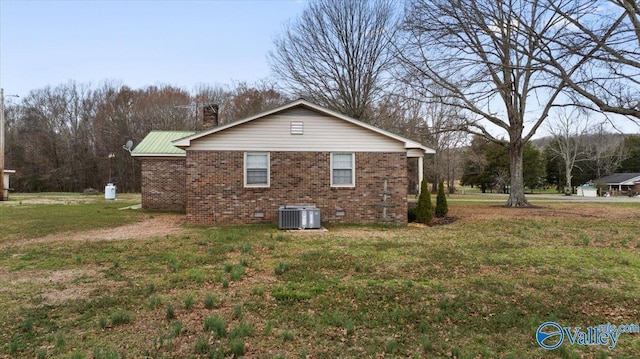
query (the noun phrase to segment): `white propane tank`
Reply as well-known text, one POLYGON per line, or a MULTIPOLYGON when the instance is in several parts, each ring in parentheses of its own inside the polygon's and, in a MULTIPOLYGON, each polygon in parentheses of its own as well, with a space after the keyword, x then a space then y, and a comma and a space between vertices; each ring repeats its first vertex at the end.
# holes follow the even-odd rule
POLYGON ((110 183, 108 183, 105 187, 105 199, 108 200, 115 200, 116 198, 116 187, 114 184, 110 183))

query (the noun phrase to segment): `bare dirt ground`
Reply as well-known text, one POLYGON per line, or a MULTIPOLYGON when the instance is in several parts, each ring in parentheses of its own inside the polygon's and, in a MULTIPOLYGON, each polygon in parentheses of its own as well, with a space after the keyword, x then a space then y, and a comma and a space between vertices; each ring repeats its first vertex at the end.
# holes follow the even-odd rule
POLYGON ((142 221, 117 227, 100 229, 83 232, 69 233, 59 233, 48 235, 43 237, 0 244, 0 249, 12 246, 19 246, 60 241, 103 241, 133 239, 146 239, 160 236, 173 235, 181 232, 181 226, 184 222, 184 215, 164 214, 162 215, 157 215, 152 218, 146 217, 142 221))
MULTIPOLYGON (((0 295, 6 292, 16 291, 28 282, 41 284, 42 290, 38 293, 45 302, 52 304, 84 297, 98 286, 97 284, 115 286, 120 284, 104 278, 103 268, 92 268, 61 270, 24 270, 16 272, 0 267, 0 283, 5 283, 0 290, 0 295), (75 282, 81 280, 80 284, 75 282)), ((116 227, 73 233, 59 233, 37 238, 0 244, 0 249, 12 246, 19 247, 28 245, 61 241, 107 241, 131 239, 142 240, 162 236, 177 234, 181 232, 181 225, 184 221, 184 215, 168 214, 160 214, 153 217, 146 217, 138 222, 116 227)))

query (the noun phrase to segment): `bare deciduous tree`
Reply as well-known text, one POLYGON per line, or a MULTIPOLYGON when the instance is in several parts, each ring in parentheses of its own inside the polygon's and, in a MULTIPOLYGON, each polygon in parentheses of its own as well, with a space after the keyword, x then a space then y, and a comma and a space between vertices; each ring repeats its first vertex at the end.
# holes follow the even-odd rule
MULTIPOLYGON (((461 147, 467 142, 468 138, 467 134, 459 130, 461 116, 459 107, 452 106, 442 102, 427 102, 425 105, 425 117, 429 124, 430 132, 430 138, 425 142, 435 149, 435 153, 432 155, 433 161, 430 169, 433 174, 432 192, 437 191, 437 185, 441 180, 446 181, 449 193, 455 190, 454 184, 456 177, 456 170, 461 167, 461 147)), ((461 176, 461 171, 457 173, 461 176)))
POLYGON ((390 0, 357 1, 345 0, 315 0, 310 2, 299 19, 290 24, 275 41, 275 49, 268 55, 273 70, 296 94, 357 119, 365 120, 366 108, 375 101, 384 88, 388 70, 393 62, 392 43, 396 30, 396 5, 390 0))
MULTIPOLYGON (((538 56, 547 44, 540 40, 561 41, 569 24, 541 0, 487 0, 469 1, 447 0, 415 0, 410 5, 405 25, 406 44, 401 56, 409 77, 422 81, 420 88, 434 100, 460 108, 468 119, 462 128, 470 133, 480 135, 507 148, 510 155, 510 195, 506 206, 529 206, 524 194, 523 165, 523 152, 526 144, 546 119, 566 85, 563 80, 549 76, 544 70, 545 65, 538 56)), ((559 0, 556 5, 570 13, 571 0, 559 0)))
POLYGON ((627 157, 624 144, 624 137, 618 134, 607 132, 603 123, 594 127, 588 137, 586 145, 587 159, 591 164, 591 172, 595 175, 595 179, 612 174, 619 168, 621 164, 627 157))
POLYGON ((577 162, 584 158, 585 150, 584 144, 585 136, 589 130, 589 117, 587 112, 574 109, 570 111, 566 109, 561 109, 556 112, 556 120, 548 123, 548 131, 553 137, 548 147, 549 151, 557 158, 561 160, 564 166, 565 174, 565 190, 571 191, 572 185, 572 173, 577 162))
POLYGON ((637 89, 640 85, 640 7, 635 0, 576 0, 569 9, 564 8, 562 2, 547 0, 547 4, 570 25, 567 34, 562 38, 549 38, 541 34, 541 41, 550 43, 549 49, 536 55, 539 60, 544 61, 547 71, 566 83, 572 91, 574 102, 589 108, 592 103, 596 110, 624 115, 640 123, 640 93, 637 89), (557 52, 552 49, 563 49, 557 52))

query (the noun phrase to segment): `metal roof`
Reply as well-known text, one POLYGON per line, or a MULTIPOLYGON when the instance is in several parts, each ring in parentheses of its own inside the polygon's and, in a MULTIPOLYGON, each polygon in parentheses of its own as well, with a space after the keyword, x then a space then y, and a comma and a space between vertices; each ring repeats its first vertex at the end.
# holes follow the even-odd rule
POLYGON ((136 157, 155 156, 185 156, 185 151, 179 148, 174 146, 172 142, 179 139, 190 136, 196 133, 195 131, 152 131, 132 150, 131 155, 136 157))
POLYGON ((616 173, 611 175, 600 178, 592 181, 595 183, 603 183, 611 185, 617 184, 626 185, 632 185, 640 180, 640 173, 616 173))

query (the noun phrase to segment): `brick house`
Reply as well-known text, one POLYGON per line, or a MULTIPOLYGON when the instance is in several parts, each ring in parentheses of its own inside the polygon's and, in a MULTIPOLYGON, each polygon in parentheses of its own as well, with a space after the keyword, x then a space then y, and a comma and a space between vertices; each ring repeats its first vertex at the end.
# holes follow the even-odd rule
POLYGON ((301 99, 280 107, 242 120, 201 132, 188 134, 176 140, 180 133, 152 132, 133 150, 132 155, 140 158, 142 162, 143 209, 184 209, 189 224, 219 224, 276 223, 279 205, 310 204, 320 208, 322 223, 389 223, 402 225, 407 223, 408 159, 418 159, 418 183, 422 178, 422 157, 435 151, 415 142, 329 110, 301 99), (164 143, 144 151, 145 144, 161 136, 164 143), (167 156, 169 149, 173 155, 167 156))
POLYGON ((142 205, 144 209, 157 210, 185 211, 185 200, 186 162, 185 151, 172 145, 172 141, 194 134, 196 131, 152 131, 132 150, 131 155, 139 160, 141 164, 141 179, 142 205))

